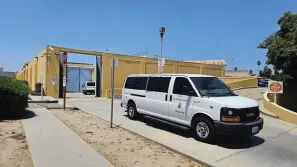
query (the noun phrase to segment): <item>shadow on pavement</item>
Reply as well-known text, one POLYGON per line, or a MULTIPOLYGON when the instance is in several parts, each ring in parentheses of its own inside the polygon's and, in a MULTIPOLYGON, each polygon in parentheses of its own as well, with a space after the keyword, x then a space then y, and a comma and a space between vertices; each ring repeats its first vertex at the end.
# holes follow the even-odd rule
MULTIPOLYGON (((189 129, 185 129, 178 127, 172 126, 166 123, 159 121, 157 121, 149 119, 146 117, 141 116, 137 121, 139 121, 146 124, 146 125, 151 127, 157 129, 163 130, 186 138, 191 138, 192 136, 189 129)), ((128 119, 129 119, 127 115, 123 115, 128 119)))
MULTIPOLYGON (((262 144, 266 141, 264 139, 257 136, 252 136, 243 138, 241 137, 231 136, 217 135, 212 143, 207 143, 211 145, 216 145, 220 147, 231 149, 242 149, 251 148, 262 144)), ((189 128, 182 128, 178 126, 173 126, 161 121, 157 120, 153 120, 146 117, 141 116, 138 120, 139 121, 146 124, 146 125, 151 127, 157 129, 163 130, 186 138, 193 138, 193 136, 189 128)), ((123 115, 128 118, 128 115, 123 115)))
POLYGON ((4 115, 0 115, 0 121, 11 120, 16 120, 29 119, 35 117, 36 115, 33 111, 29 110, 27 110, 23 112, 23 114, 16 116, 9 116, 5 115, 4 117, 4 115))
POLYGON ((242 149, 251 148, 262 144, 266 141, 264 139, 257 136, 253 136, 242 138, 241 137, 227 136, 217 135, 213 143, 211 144, 226 148, 231 149, 242 149))

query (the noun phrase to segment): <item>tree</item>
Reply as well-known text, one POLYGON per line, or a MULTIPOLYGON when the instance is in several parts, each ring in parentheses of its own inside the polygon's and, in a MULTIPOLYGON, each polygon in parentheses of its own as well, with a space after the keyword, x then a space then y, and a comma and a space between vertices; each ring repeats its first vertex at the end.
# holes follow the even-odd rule
POLYGON ((234 71, 237 71, 237 67, 234 67, 234 71))
POLYGON ((269 66, 265 66, 264 69, 259 71, 259 76, 261 77, 270 78, 272 74, 272 70, 269 68, 267 67, 269 66))
MULTIPOLYGON (((267 53, 266 54, 267 60, 266 64, 270 64, 274 66, 274 70, 276 74, 282 75, 284 79, 292 79, 297 80, 297 14, 294 14, 289 11, 284 13, 280 18, 277 23, 281 28, 273 34, 266 38, 263 42, 259 44, 258 48, 267 49, 267 53)), ((263 75, 263 70, 262 73, 263 75)))
POLYGON ((252 77, 253 73, 253 70, 250 69, 249 71, 249 75, 251 75, 252 77))

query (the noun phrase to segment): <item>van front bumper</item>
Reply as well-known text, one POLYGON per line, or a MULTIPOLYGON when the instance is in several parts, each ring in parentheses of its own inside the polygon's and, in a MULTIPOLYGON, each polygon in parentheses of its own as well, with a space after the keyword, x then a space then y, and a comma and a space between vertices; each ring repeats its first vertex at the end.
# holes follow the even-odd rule
POLYGON ((256 134, 260 132, 259 131, 263 129, 263 125, 264 123, 263 118, 260 117, 259 119, 253 122, 247 123, 228 123, 217 121, 214 122, 215 127, 216 129, 216 133, 219 134, 237 136, 251 136, 256 134), (259 129, 256 131, 254 130, 259 129))

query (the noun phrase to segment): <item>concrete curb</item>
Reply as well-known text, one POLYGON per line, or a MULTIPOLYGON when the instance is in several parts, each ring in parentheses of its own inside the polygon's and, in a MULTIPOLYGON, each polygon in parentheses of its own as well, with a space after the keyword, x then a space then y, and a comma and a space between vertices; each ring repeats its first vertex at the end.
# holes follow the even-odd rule
POLYGON ((273 118, 278 119, 280 118, 276 115, 271 114, 264 111, 261 111, 260 109, 261 114, 263 114, 263 115, 273 118))
POLYGON ((262 99, 258 101, 259 109, 261 113, 262 114, 269 117, 276 119, 279 119, 279 116, 278 116, 273 113, 266 110, 263 105, 263 100, 265 99, 262 99))
POLYGON ((58 100, 41 100, 35 101, 29 100, 28 103, 58 103, 58 100))
MULTIPOLYGON (((46 107, 42 106, 45 108, 49 110, 62 109, 63 111, 63 107, 46 107)), ((66 107, 66 110, 76 110, 74 111, 78 110, 80 110, 74 107, 66 107)))
MULTIPOLYGON (((59 109, 63 110, 63 109, 62 105, 61 107, 53 106, 55 107, 48 106, 44 106, 40 105, 40 106, 45 108, 49 110, 55 110, 56 109, 61 110, 59 109)), ((66 107, 66 110, 70 110, 75 111, 81 110, 79 108, 75 107, 66 107)))
MULTIPOLYGON (((156 143, 176 153, 184 156, 206 167, 214 167, 214 166, 209 164, 205 162, 195 158, 189 155, 183 153, 179 151, 165 145, 161 143, 148 138, 140 134, 134 132, 121 126, 121 125, 113 123, 115 125, 118 127, 119 127, 135 135, 137 135, 150 141, 154 143, 156 143)), ((79 110, 89 115, 95 116, 96 117, 107 122, 110 122, 96 115, 91 114, 82 110, 79 110)))

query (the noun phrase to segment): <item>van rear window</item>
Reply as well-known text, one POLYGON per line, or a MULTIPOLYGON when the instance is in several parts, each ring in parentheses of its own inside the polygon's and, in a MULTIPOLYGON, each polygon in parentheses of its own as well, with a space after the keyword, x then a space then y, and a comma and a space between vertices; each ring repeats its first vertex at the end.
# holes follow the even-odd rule
POLYGON ((87 86, 95 86, 95 82, 87 82, 87 86))
POLYGON ((130 89, 143 90, 147 89, 146 88, 148 77, 129 77, 126 79, 125 88, 130 89))

